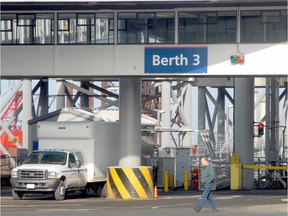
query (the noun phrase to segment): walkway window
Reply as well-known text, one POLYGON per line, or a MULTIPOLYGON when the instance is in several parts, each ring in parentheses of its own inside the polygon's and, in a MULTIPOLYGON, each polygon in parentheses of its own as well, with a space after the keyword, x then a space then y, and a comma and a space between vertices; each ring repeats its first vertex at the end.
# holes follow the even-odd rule
POLYGON ((35 39, 36 44, 53 44, 54 42, 54 21, 53 14, 37 14, 36 17, 36 29, 35 33, 36 39, 35 39))
POLYGON ((1 14, 1 44, 53 44, 53 14, 1 14))
POLYGON ((196 12, 184 11, 179 13, 179 43, 185 44, 200 43, 229 43, 236 42, 236 24, 237 26, 236 17, 236 11, 200 12, 196 12))
POLYGON ((16 44, 16 14, 2 14, 1 17, 1 44, 16 44))
POLYGON ((76 43, 76 14, 58 14, 58 44, 63 44, 76 43))
POLYGON ((76 14, 58 14, 58 44, 82 44, 109 43, 113 43, 113 22, 110 20, 113 20, 113 13, 82 13, 76 14))
POLYGON ((95 14, 77 14, 77 43, 87 43, 89 44, 94 42, 95 40, 95 14))
POLYGON ((114 42, 114 17, 113 13, 97 13, 96 16, 96 43, 102 44, 100 43, 113 44, 114 42))
POLYGON ((276 42, 283 42, 287 41, 287 10, 268 10, 258 11, 252 10, 250 11, 241 11, 241 42, 249 43, 276 42))
POLYGON ((157 43, 172 44, 175 42, 175 30, 174 13, 170 12, 141 12, 137 13, 118 13, 118 44, 153 44, 157 43))

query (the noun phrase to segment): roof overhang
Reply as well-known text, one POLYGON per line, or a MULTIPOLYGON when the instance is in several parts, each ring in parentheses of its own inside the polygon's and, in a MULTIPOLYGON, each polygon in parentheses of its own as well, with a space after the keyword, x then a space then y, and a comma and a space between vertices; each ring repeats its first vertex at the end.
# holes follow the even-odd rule
POLYGON ((280 6, 287 5, 287 0, 178 0, 151 0, 147 1, 139 0, 87 0, 83 1, 79 0, 60 1, 54 0, 40 0, 36 1, 30 0, 27 1, 23 0, 0 0, 1 4, 1 10, 110 10, 149 9, 171 9, 185 7, 216 7, 220 7, 227 6, 225 7, 240 6, 280 6))

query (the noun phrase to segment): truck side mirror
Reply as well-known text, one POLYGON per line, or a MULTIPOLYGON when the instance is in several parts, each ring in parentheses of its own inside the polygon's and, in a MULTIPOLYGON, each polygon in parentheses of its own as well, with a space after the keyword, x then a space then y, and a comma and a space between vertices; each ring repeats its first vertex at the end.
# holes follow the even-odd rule
POLYGON ((80 160, 76 160, 76 167, 79 168, 81 167, 81 161, 80 160))
POLYGON ((79 168, 81 167, 81 162, 78 160, 77 159, 75 163, 69 163, 68 166, 70 168, 74 167, 79 168))
POLYGON ((25 162, 20 159, 18 159, 17 162, 17 166, 21 165, 25 162))

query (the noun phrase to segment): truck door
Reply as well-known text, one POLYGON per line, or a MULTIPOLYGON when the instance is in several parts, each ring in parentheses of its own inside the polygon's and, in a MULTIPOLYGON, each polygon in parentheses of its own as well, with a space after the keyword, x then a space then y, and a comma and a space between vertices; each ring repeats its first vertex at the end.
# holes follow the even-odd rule
POLYGON ((71 178, 71 187, 82 187, 86 185, 87 181, 86 182, 87 176, 84 174, 87 173, 87 170, 82 157, 79 156, 81 156, 80 152, 77 156, 73 153, 70 153, 69 156, 68 165, 71 170, 70 174, 71 178), (77 167, 76 160, 79 160, 81 164, 81 166, 79 167, 77 167))
POLYGON ((75 153, 69 153, 68 162, 68 170, 66 174, 69 187, 71 188, 75 187, 79 187, 79 170, 77 166, 76 165, 76 158, 74 154, 75 153))
POLYGON ((86 186, 88 177, 87 168, 86 164, 82 155, 80 152, 75 152, 76 159, 80 161, 81 165, 79 169, 79 184, 82 186, 86 186))

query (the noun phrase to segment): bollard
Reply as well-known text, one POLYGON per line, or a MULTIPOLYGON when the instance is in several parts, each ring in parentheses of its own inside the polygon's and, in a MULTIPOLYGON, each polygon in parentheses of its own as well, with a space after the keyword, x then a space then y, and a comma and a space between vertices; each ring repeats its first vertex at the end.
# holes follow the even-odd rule
POLYGON ((174 187, 174 173, 173 173, 168 177, 170 177, 169 180, 169 187, 172 188, 174 187))
POLYGON ((189 185, 188 181, 189 179, 188 175, 188 171, 186 170, 185 169, 184 176, 184 190, 188 190, 188 185, 189 185))
POLYGON ((242 166, 239 162, 238 164, 230 164, 230 189, 233 190, 240 190, 242 187, 242 166))
POLYGON ((168 192, 169 180, 169 173, 170 172, 166 171, 164 173, 164 192, 168 192))
POLYGON ((242 166, 239 162, 239 154, 234 154, 236 153, 232 154, 232 158, 230 166, 230 189, 233 190, 240 190, 242 187, 242 166))

